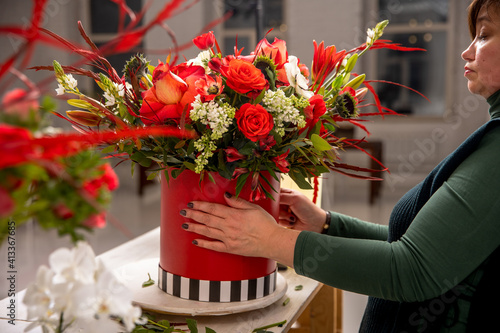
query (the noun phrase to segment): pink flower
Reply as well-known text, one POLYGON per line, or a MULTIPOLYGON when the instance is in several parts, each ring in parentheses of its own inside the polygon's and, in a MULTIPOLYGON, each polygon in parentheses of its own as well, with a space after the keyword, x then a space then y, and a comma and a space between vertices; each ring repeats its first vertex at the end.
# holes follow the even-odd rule
POLYGON ((15 203, 14 201, 6 190, 0 187, 0 217, 3 218, 8 216, 13 212, 15 207, 15 203))
POLYGON ((105 212, 103 212, 101 213, 92 215, 82 224, 84 225, 91 228, 104 228, 106 225, 105 212))

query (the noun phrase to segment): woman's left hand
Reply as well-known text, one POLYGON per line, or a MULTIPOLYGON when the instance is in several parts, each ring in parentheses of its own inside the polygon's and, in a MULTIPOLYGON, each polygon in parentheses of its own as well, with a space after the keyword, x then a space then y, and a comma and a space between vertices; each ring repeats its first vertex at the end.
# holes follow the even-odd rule
POLYGON ((274 259, 290 266, 293 264, 293 251, 298 232, 280 227, 272 216, 259 206, 226 193, 225 198, 228 206, 219 204, 199 201, 190 202, 187 208, 182 210, 181 214, 197 222, 184 224, 183 229, 208 237, 214 240, 196 239, 193 243, 203 248, 245 256, 264 257, 274 259), (281 248, 277 251, 276 247, 280 243, 281 248))

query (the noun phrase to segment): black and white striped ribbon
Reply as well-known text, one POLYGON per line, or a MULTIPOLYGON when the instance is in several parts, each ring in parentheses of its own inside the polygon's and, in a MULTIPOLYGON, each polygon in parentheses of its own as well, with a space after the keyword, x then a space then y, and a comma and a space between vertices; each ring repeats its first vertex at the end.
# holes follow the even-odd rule
POLYGON ((251 300, 261 298, 269 295, 275 291, 277 278, 277 270, 269 275, 255 279, 231 281, 215 281, 192 279, 173 274, 165 271, 159 265, 159 272, 158 287, 168 294, 185 299, 200 301, 215 302, 234 302, 251 300))

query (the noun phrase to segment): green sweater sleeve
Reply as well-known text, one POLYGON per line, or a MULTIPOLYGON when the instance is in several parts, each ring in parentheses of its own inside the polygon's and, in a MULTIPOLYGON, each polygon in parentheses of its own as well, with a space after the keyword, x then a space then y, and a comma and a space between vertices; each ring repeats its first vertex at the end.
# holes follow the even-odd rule
MULTIPOLYGON (((468 157, 433 195, 420 211, 407 231, 400 240, 390 243, 378 239, 346 238, 347 233, 332 230, 330 235, 323 235, 304 231, 299 235, 294 252, 294 267, 298 273, 315 279, 338 288, 381 298, 405 302, 420 301, 438 296, 460 282, 476 270, 481 263, 491 254, 500 243, 500 130, 492 130, 484 136, 477 150, 468 157)), ((346 223, 352 229, 353 221, 346 223)))
POLYGON ((353 217, 335 212, 331 212, 331 218, 330 227, 328 230, 328 234, 332 236, 351 238, 370 239, 387 240, 388 234, 388 226, 363 221, 353 217))

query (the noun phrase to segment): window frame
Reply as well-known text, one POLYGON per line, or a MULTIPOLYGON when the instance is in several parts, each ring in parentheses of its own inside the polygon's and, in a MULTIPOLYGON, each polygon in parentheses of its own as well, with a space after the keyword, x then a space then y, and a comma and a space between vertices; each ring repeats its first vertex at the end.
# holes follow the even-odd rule
MULTIPOLYGON (((429 26, 422 23, 418 23, 414 27, 407 24, 389 24, 383 33, 387 34, 421 33, 446 32, 446 54, 444 55, 448 60, 443 74, 445 75, 444 100, 444 109, 440 115, 429 115, 409 114, 406 116, 424 120, 443 119, 449 116, 452 112, 453 101, 457 99, 455 95, 456 88, 454 80, 454 70, 457 66, 456 53, 456 47, 457 31, 458 1, 449 0, 449 6, 448 21, 445 23, 435 23, 429 26)), ((365 29, 372 28, 378 21, 378 14, 379 10, 378 1, 368 0, 364 0, 365 10, 362 15, 363 22, 366 22, 365 29)), ((367 76, 378 78, 378 72, 377 66, 378 60, 377 52, 368 52, 363 62, 363 66, 366 70, 367 76)))

